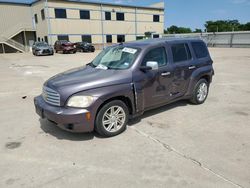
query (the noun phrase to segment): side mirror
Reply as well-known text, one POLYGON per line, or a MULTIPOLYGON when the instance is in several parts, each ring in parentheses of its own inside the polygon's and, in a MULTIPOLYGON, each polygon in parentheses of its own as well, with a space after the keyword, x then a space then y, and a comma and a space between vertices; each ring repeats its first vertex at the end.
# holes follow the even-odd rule
POLYGON ((158 62, 154 61, 148 61, 147 63, 146 61, 146 66, 149 67, 151 67, 152 70, 157 70, 158 68, 158 62))

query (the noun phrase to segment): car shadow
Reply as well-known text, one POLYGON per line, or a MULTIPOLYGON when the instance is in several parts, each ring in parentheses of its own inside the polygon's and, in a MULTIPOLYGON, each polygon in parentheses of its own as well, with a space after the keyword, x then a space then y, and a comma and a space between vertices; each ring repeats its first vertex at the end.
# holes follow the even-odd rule
MULTIPOLYGON (((56 126, 56 124, 45 119, 40 119, 42 118, 39 119, 40 123, 40 128, 45 132, 43 133, 49 134, 55 137, 60 140, 62 139, 74 141, 87 141, 97 138, 103 139, 106 138, 101 136, 95 132, 87 133, 74 133, 63 130, 56 126)), ((147 111, 141 116, 138 117, 130 120, 128 123, 128 126, 133 126, 138 123, 143 119, 149 117, 163 112, 169 110, 179 107, 188 105, 191 104, 184 100, 182 101, 180 101, 173 103, 154 109, 147 111)))
POLYGON ((61 140, 61 139, 75 141, 86 141, 94 139, 96 137, 98 138, 102 138, 94 132, 90 133, 74 133, 63 130, 58 127, 57 126, 56 124, 49 121, 45 119, 41 119, 41 118, 39 119, 40 123, 40 128, 45 132, 43 133, 49 134, 61 140))
POLYGON ((166 111, 179 107, 185 106, 187 105, 191 105, 188 101, 184 100, 180 100, 182 101, 179 101, 165 105, 151 110, 146 111, 145 113, 144 111, 144 114, 138 117, 132 119, 128 122, 128 126, 133 126, 138 123, 142 121, 141 120, 148 117, 153 116, 155 115, 163 112, 166 111))

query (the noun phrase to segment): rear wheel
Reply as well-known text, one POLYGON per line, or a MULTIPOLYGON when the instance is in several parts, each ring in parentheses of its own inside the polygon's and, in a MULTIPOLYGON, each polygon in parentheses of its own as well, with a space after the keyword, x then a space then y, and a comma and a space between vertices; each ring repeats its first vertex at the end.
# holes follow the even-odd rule
POLYGON ((207 81, 208 80, 202 79, 200 79, 196 84, 195 89, 194 87, 193 95, 190 101, 194 104, 200 104, 204 103, 208 95, 209 89, 209 85, 207 81))
POLYGON ((108 137, 114 136, 119 134, 125 130, 127 125, 129 112, 127 107, 122 101, 118 100, 114 100, 106 104, 101 108, 96 117, 95 124, 95 129, 99 134, 103 136, 108 137))

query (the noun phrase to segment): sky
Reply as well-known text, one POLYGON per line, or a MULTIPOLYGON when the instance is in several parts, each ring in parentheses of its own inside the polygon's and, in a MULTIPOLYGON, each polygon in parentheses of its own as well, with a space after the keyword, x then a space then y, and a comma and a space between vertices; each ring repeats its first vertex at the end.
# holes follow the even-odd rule
MULTIPOLYGON (((250 0, 101 0, 101 2, 106 2, 120 4, 125 4, 143 6, 147 6, 151 4, 159 2, 164 1, 165 5, 165 20, 164 24, 165 28, 170 27, 168 26, 175 25, 185 27, 189 27, 194 30, 196 28, 204 29, 204 25, 206 21, 210 20, 229 19, 238 19, 242 23, 250 22, 250 0)), ((30 2, 33 0, 7 0, 5 1, 26 2, 30 2)), ((96 2, 100 2, 100 0, 93 0, 96 2)))

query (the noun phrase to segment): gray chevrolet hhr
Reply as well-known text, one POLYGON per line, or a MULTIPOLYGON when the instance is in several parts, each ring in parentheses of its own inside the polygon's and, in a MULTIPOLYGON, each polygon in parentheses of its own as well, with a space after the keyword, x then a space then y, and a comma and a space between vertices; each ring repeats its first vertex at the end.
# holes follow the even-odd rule
POLYGON ((149 40, 137 41, 118 44, 105 49, 91 62, 84 66, 56 75, 44 83, 42 94, 34 99, 37 114, 42 118, 46 118, 55 123, 63 129, 73 132, 90 132, 95 130, 100 134, 104 136, 115 136, 125 130, 129 119, 143 114, 144 111, 158 107, 182 99, 188 99, 195 104, 201 104, 206 100, 214 71, 212 65, 213 62, 209 54, 206 44, 201 39, 151 39, 149 40))

